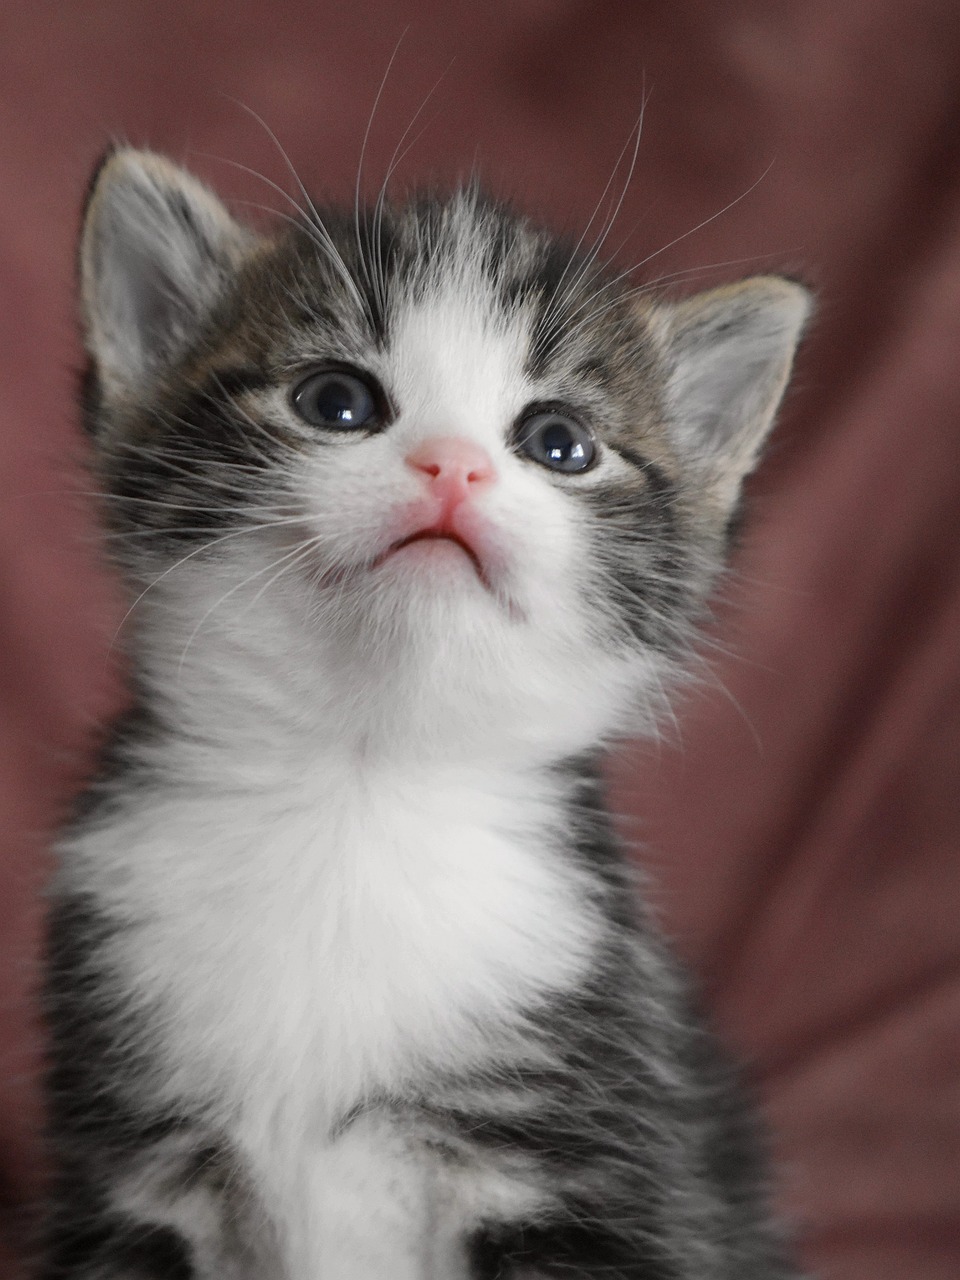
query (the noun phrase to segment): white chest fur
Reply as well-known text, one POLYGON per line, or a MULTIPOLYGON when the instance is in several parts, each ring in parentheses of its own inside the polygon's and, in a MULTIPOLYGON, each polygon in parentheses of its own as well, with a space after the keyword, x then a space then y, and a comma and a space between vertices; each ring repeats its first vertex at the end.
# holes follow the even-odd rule
POLYGON ((68 858, 80 880, 127 926, 116 945, 117 978, 163 1030, 160 1091, 204 1104, 231 1126, 240 1123, 251 1146, 282 1132, 321 1137, 344 1111, 371 1094, 396 1090, 432 1068, 465 1069, 509 1050, 522 1030, 524 1009, 576 982, 588 961, 598 929, 580 874, 564 859, 554 835, 556 804, 546 785, 482 770, 405 768, 373 775, 328 759, 277 786, 191 796, 186 789, 147 802, 106 829, 84 835, 68 858))

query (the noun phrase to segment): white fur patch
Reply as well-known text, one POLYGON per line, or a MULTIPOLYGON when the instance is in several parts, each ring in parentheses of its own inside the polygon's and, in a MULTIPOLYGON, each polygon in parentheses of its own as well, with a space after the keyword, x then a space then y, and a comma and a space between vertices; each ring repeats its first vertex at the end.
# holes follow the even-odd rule
MULTIPOLYGON (((299 1217, 280 1232, 287 1248, 348 1257, 358 1228, 338 1208, 352 1181, 380 1169, 390 1143, 358 1147, 351 1129, 334 1141, 336 1122, 366 1099, 402 1093, 437 1070, 455 1072, 524 1056, 524 1011, 581 979, 600 928, 579 874, 557 854, 549 790, 529 791, 530 780, 454 768, 364 770, 325 756, 303 764, 286 786, 192 796, 186 785, 103 832, 92 833, 72 851, 72 875, 126 926, 112 953, 121 987, 160 1032, 154 1098, 199 1107, 243 1154, 260 1197, 270 1206, 300 1205, 299 1217), (318 1190, 303 1202, 289 1182, 291 1169, 318 1190)), ((378 1181, 375 1196, 363 1204, 363 1214, 400 1215, 410 1190, 398 1202, 378 1181)), ((422 1154, 398 1178, 433 1176, 422 1154)), ((374 1279, 358 1258, 357 1269, 333 1274, 374 1279)), ((396 1244, 387 1226, 382 1248, 391 1251, 396 1244)), ((415 1213, 402 1229, 409 1236, 420 1219, 415 1213)), ((323 1274, 305 1265, 292 1276, 323 1274)))

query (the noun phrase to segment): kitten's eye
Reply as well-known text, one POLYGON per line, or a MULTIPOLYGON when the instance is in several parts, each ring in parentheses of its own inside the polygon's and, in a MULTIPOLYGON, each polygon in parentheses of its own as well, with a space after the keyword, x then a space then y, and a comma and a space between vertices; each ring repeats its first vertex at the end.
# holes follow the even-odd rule
POLYGON ((516 438, 516 446, 528 456, 542 465, 561 472, 571 473, 584 471, 594 462, 597 447, 589 430, 572 417, 559 411, 546 410, 534 413, 520 422, 516 438))
POLYGON ((309 424, 328 429, 347 431, 381 425, 380 407, 383 397, 374 383, 365 377, 338 368, 309 374, 294 390, 291 399, 296 412, 309 424))

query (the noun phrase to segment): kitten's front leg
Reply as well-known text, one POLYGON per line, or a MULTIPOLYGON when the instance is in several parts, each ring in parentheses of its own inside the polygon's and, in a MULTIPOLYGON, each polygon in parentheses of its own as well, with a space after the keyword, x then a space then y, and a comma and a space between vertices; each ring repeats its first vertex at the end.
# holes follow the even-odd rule
POLYGON ((354 1119, 340 1135, 302 1158, 297 1186, 280 1193, 285 1205, 277 1210, 289 1280, 468 1280, 470 1274, 462 1226, 451 1211, 451 1196, 441 1157, 395 1118, 370 1111, 354 1119))
POLYGON ((67 1223, 61 1237, 50 1244, 36 1280, 196 1280, 197 1274, 191 1262, 187 1246, 179 1234, 168 1228, 105 1214, 87 1221, 67 1223))
POLYGON ((102 1147, 95 1141, 81 1147, 74 1138, 73 1157, 64 1162, 49 1215, 38 1280, 283 1280, 271 1229, 232 1159, 186 1124, 173 1131, 144 1138, 121 1151, 102 1147))

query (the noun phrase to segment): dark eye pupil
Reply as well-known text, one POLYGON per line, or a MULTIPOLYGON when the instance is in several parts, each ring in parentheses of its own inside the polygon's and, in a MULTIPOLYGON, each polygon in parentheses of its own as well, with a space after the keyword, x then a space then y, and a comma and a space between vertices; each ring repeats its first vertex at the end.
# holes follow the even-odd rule
POLYGON ((301 417, 311 424, 331 428, 348 429, 367 425, 376 417, 377 408, 372 390, 360 377, 340 371, 328 371, 311 375, 293 393, 293 403, 301 417))
POLYGON ((354 424, 364 409, 364 395, 356 383, 342 378, 330 378, 315 396, 315 406, 321 415, 329 420, 345 424, 354 424))
POLYGON ((517 437, 517 447, 530 458, 544 466, 556 471, 574 473, 586 470, 594 460, 596 448, 590 431, 573 417, 556 410, 545 410, 531 414, 521 421, 517 437))
POLYGON ((583 444, 575 438, 567 425, 561 422, 554 422, 542 431, 541 438, 544 452, 551 461, 561 465, 581 460, 586 456, 583 444))

